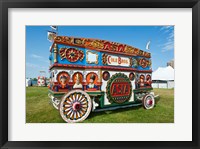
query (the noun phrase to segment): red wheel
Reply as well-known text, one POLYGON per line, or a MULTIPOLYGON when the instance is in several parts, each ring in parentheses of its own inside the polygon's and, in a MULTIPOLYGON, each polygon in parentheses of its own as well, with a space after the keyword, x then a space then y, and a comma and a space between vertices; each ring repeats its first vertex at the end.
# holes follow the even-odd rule
POLYGON ((147 109, 152 109, 153 108, 155 104, 155 100, 153 95, 152 94, 148 94, 144 96, 142 101, 143 105, 144 108, 147 109))
POLYGON ((81 90, 73 90, 63 96, 62 100, 60 104, 60 114, 63 119, 64 120, 69 123, 81 122, 82 121, 86 119, 90 113, 91 112, 92 104, 90 96, 85 92, 81 90))

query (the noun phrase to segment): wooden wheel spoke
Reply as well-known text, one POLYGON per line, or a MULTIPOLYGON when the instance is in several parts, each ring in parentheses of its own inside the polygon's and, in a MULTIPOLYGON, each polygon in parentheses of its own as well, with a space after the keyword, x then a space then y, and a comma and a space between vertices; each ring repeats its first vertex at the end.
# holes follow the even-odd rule
POLYGON ((65 101, 63 104, 64 105, 69 105, 72 104, 65 101))
POLYGON ((80 112, 78 110, 77 113, 78 119, 80 116, 80 112))
POLYGON ((83 112, 87 111, 87 108, 84 107, 80 110, 83 111, 85 111, 83 112))
POLYGON ((70 115, 70 119, 75 119, 73 117, 74 113, 73 109, 70 115))
POLYGON ((70 117, 69 113, 68 115, 67 113, 66 118, 69 119, 70 117))
POLYGON ((81 108, 87 108, 89 106, 86 104, 81 106, 83 107, 81 108))
POLYGON ((74 96, 74 100, 76 100, 77 93, 76 93, 72 96, 74 96))
POLYGON ((64 115, 69 115, 71 113, 71 109, 67 109, 69 110, 65 110, 65 112, 66 114, 64 115))
POLYGON ((78 119, 77 111, 75 111, 74 118, 77 119, 78 119))
POLYGON ((67 107, 65 108, 70 107, 71 107, 71 104, 65 104, 64 107, 67 107))
POLYGON ((89 104, 85 103, 81 103, 82 107, 87 106, 89 104))
POLYGON ((72 111, 74 112, 73 117, 74 120, 76 117, 76 111, 72 111))
POLYGON ((73 100, 73 95, 69 95, 71 96, 69 97, 72 102, 73 100))
POLYGON ((66 111, 70 110, 72 108, 70 107, 64 107, 63 109, 66 111))
POLYGON ((80 100, 77 100, 81 102, 84 98, 83 94, 79 99, 80 100))
POLYGON ((77 97, 76 98, 78 102, 81 94, 77 94, 77 97))
POLYGON ((73 95, 72 98, 73 96, 73 101, 77 100, 76 99, 74 93, 73 95))
POLYGON ((72 109, 71 109, 68 111, 64 112, 64 115, 69 115, 72 111, 72 109))
POLYGON ((67 100, 66 99, 65 104, 71 104, 71 102, 67 100))
POLYGON ((82 102, 87 99, 84 97, 79 101, 82 102))
POLYGON ((79 111, 80 116, 81 118, 84 114, 84 112, 83 111, 79 111))
POLYGON ((83 97, 83 95, 81 94, 78 101, 82 101, 81 100, 83 97))
POLYGON ((87 104, 87 101, 84 101, 80 103, 83 105, 87 104))
POLYGON ((69 98, 71 103, 73 101, 73 97, 72 99, 71 96, 69 98))
POLYGON ((71 101, 67 96, 66 101, 72 102, 71 101))

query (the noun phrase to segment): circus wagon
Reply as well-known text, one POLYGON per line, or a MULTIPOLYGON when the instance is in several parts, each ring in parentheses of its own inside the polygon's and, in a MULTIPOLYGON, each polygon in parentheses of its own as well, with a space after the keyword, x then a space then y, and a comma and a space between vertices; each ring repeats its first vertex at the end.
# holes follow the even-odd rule
POLYGON ((40 75, 38 76, 37 85, 40 86, 46 86, 46 82, 45 71, 40 71, 40 75))
POLYGON ((79 38, 64 36, 56 36, 50 49, 50 54, 49 58, 50 62, 50 73, 49 96, 52 104, 59 112, 64 121, 71 123, 80 122, 86 119, 91 112, 107 110, 111 110, 142 105, 146 109, 152 109, 155 104, 155 97, 152 91, 151 80, 152 76, 151 61, 151 54, 134 47, 124 44, 104 40, 85 38, 79 38))

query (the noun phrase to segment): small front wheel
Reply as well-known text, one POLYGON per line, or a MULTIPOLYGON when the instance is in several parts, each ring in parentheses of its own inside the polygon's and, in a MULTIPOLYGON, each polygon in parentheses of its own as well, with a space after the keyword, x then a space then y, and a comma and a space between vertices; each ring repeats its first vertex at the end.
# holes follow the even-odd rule
POLYGON ((147 109, 152 109, 153 108, 155 104, 155 100, 153 95, 152 94, 148 94, 144 96, 142 101, 143 105, 144 108, 147 109))
POLYGON ((90 96, 85 92, 81 90, 74 90, 69 92, 63 96, 60 105, 60 114, 64 121, 68 122, 69 123, 73 123, 80 122, 86 119, 90 113, 91 112, 92 104, 90 96))

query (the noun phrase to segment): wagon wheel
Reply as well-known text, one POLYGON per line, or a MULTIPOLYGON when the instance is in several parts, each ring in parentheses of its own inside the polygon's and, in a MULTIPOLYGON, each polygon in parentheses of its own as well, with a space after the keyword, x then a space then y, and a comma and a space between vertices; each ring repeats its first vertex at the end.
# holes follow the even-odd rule
POLYGON ((155 104, 155 100, 153 95, 149 94, 148 94, 144 96, 142 101, 143 105, 144 108, 147 109, 152 109, 153 108, 155 104))
POLYGON ((92 103, 89 95, 85 92, 81 90, 73 90, 64 95, 61 101, 60 106, 60 114, 63 119, 64 120, 69 123, 81 122, 82 121, 86 119, 90 113, 92 107, 92 103))

